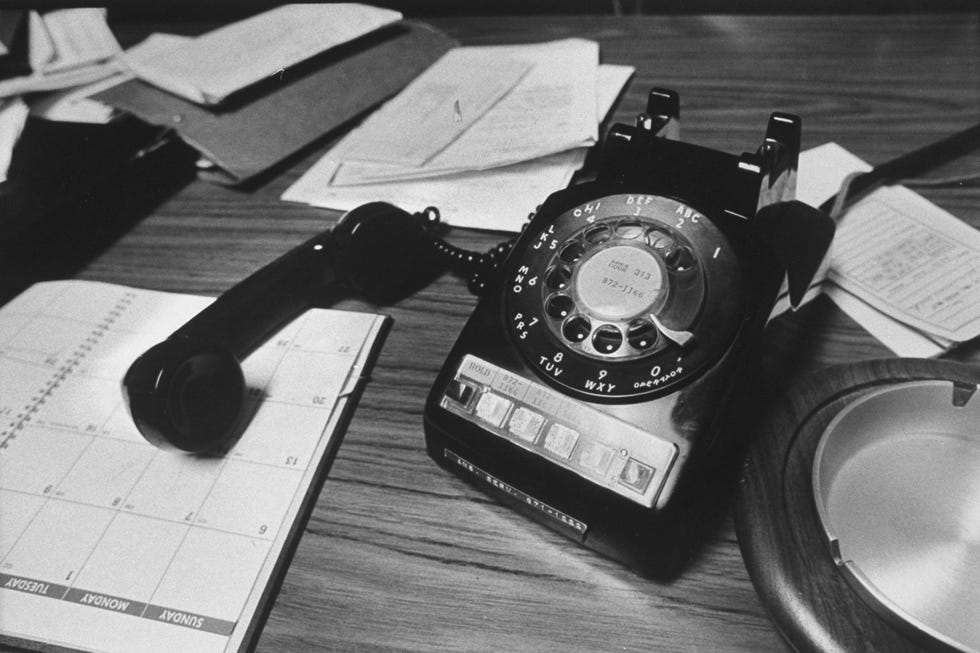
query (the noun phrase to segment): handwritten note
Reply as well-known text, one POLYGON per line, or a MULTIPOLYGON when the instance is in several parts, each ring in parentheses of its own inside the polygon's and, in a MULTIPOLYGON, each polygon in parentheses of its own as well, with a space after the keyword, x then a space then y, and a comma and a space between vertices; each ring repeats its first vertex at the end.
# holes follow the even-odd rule
MULTIPOLYGON (((830 278, 874 306, 886 312, 900 311, 911 326, 956 341, 964 341, 980 333, 980 234, 960 222, 922 220, 923 216, 941 211, 910 191, 907 197, 871 197, 863 201, 858 212, 853 211, 842 224, 831 258, 830 278)), ((905 195, 899 187, 893 195, 905 195)))
MULTIPOLYGON (((841 219, 829 257, 828 280, 880 312, 940 342, 962 342, 980 335, 980 233, 908 188, 896 185, 880 188, 848 209, 841 219)), ((868 165, 838 145, 829 143, 801 154, 798 197, 816 206, 832 195, 847 174, 868 169, 868 165)), ((901 343, 886 343, 894 349, 902 347, 901 343)))

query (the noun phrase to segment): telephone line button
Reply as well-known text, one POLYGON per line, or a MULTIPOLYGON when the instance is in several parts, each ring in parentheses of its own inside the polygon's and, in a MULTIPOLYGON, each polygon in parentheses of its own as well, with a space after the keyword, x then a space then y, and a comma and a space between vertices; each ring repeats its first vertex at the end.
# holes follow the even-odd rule
POLYGON ((513 405, 511 401, 491 392, 484 392, 480 397, 475 410, 476 414, 479 418, 495 427, 500 427, 503 423, 511 406, 513 405))
POLYGON ((561 458, 568 459, 570 456, 574 447, 580 436, 579 432, 558 423, 553 423, 544 440, 544 447, 561 458))
POLYGON ((517 437, 529 443, 533 443, 545 421, 544 417, 536 412, 524 407, 519 407, 514 411, 509 422, 508 427, 509 431, 517 437))
POLYGON ((474 387, 455 379, 448 384, 446 392, 446 396, 450 399, 458 403, 465 408, 469 403, 475 391, 474 387))

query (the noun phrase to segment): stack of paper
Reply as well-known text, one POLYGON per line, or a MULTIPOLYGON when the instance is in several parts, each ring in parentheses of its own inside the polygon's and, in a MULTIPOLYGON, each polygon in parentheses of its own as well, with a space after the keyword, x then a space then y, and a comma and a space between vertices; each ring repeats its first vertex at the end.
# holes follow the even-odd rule
POLYGON ((120 71, 121 66, 116 57, 122 50, 106 23, 104 9, 90 8, 79 8, 52 11, 42 15, 35 11, 29 12, 28 57, 32 75, 0 80, 0 99, 24 94, 64 89, 90 83, 110 76, 120 71))
POLYGON ((386 23, 399 14, 360 5, 287 6, 182 43, 157 58, 129 62, 142 79, 134 79, 98 94, 95 98, 148 123, 172 129, 202 156, 199 175, 215 183, 240 184, 256 177, 313 141, 353 120, 397 93, 454 45, 449 37, 423 24, 403 22, 373 32, 343 46, 323 53, 339 40, 386 23), (289 39, 275 37, 285 30, 292 34, 289 39), (168 90, 143 82, 148 78, 168 90), (303 64, 290 65, 305 56, 303 64), (194 65, 204 57, 207 64, 194 65))
POLYGON ((337 3, 320 5, 286 5, 212 31, 185 42, 157 59, 131 62, 131 68, 138 77, 160 88, 198 104, 216 106, 235 93, 263 80, 284 74, 287 69, 316 55, 402 19, 399 12, 357 4, 337 3))
POLYGON ((27 66, 32 71, 30 75, 18 76, 0 80, 0 182, 5 181, 15 145, 27 121, 28 107, 20 95, 73 88, 106 79, 118 74, 124 68, 117 59, 121 49, 106 23, 104 9, 80 8, 52 11, 42 15, 35 11, 27 13, 27 66))
POLYGON ((167 91, 203 105, 219 104, 231 95, 268 77, 283 76, 292 65, 401 19, 399 12, 356 4, 285 5, 193 38, 157 32, 123 54, 106 24, 104 9, 81 9, 52 12, 41 16, 32 11, 30 39, 33 76, 0 81, 0 97, 29 92, 63 90, 32 100, 32 113, 48 119, 100 123, 108 122, 113 108, 88 98, 136 76, 167 91))
POLYGON ((633 72, 632 67, 600 65, 597 43, 577 38, 539 44, 455 48, 339 143, 282 195, 284 200, 343 210, 368 201, 383 200, 414 210, 437 205, 447 224, 517 232, 529 213, 550 193, 565 186, 585 159, 588 148, 598 140, 598 125, 633 72))
MULTIPOLYGON (((900 356, 933 357, 951 347, 980 335, 980 233, 906 187, 895 185, 880 188, 847 209, 842 216, 828 257, 829 265, 825 278, 817 279, 820 289, 873 335, 900 356)), ((868 164, 836 144, 829 143, 802 153, 800 161, 798 198, 816 207, 835 194, 847 174, 870 170, 868 164)))
MULTIPOLYGON (((115 113, 112 107, 91 98, 95 94, 133 78, 126 62, 154 59, 183 41, 188 37, 158 34, 121 53, 117 52, 110 60, 55 74, 39 73, 29 77, 0 81, 0 91, 32 92, 28 104, 19 96, 0 98, 0 183, 6 180, 14 148, 30 114, 49 120, 93 124, 107 124, 115 113), (60 88, 53 84, 64 84, 62 89, 44 93, 33 93, 41 89, 60 88)), ((100 10, 95 14, 81 14, 97 17, 105 23, 100 10)), ((84 25, 84 21, 73 25, 84 25)), ((62 64, 66 58, 60 57, 62 64)))
POLYGON ((113 108, 92 98, 93 95, 134 78, 129 66, 159 58, 178 46, 188 41, 189 37, 159 33, 152 35, 140 43, 128 49, 116 59, 116 70, 106 77, 95 82, 31 98, 31 113, 49 120, 103 124, 108 123, 114 112, 113 108))
POLYGON ((120 47, 107 24, 104 9, 88 8, 58 10, 42 14, 30 12, 28 41, 30 66, 34 74, 0 81, 0 98, 76 87, 131 70, 150 83, 200 104, 218 104, 237 91, 277 74, 313 56, 399 20, 401 13, 357 4, 328 4, 324 5, 285 5, 197 37, 172 41, 166 51, 156 50, 155 54, 123 62, 120 47))

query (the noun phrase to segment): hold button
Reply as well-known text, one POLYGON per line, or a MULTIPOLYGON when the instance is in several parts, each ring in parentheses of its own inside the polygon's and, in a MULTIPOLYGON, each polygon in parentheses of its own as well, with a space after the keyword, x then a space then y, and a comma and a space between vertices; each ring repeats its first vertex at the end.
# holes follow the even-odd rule
POLYGON ((464 408, 467 407, 475 391, 474 387, 457 379, 453 379, 448 385, 445 394, 446 397, 457 403, 461 404, 464 408))

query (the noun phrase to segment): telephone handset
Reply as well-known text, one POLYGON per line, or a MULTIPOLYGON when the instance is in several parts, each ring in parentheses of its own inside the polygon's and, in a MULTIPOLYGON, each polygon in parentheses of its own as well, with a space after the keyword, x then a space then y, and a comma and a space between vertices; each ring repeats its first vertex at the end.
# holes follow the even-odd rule
POLYGON ((218 450, 241 431, 245 387, 240 362, 270 335, 308 308, 328 303, 352 292, 378 303, 389 303, 412 293, 429 283, 445 266, 448 247, 435 236, 438 213, 431 209, 412 215, 387 203, 373 202, 347 212, 333 228, 311 238, 233 287, 165 340, 149 349, 130 366, 123 380, 123 393, 134 423, 145 438, 156 446, 194 452, 218 450))
POLYGON ((735 156, 678 141, 679 97, 666 89, 654 89, 636 125, 615 125, 608 135, 597 180, 554 193, 539 207, 501 267, 498 284, 483 297, 456 343, 425 404, 427 452, 434 460, 535 519, 589 546, 640 570, 657 575, 675 566, 678 552, 671 528, 689 516, 699 484, 697 471, 734 436, 726 428, 747 373, 782 281, 788 276, 790 298, 797 304, 833 238, 833 224, 825 214, 793 200, 801 120, 788 114, 772 114, 763 145, 756 152, 735 156))

